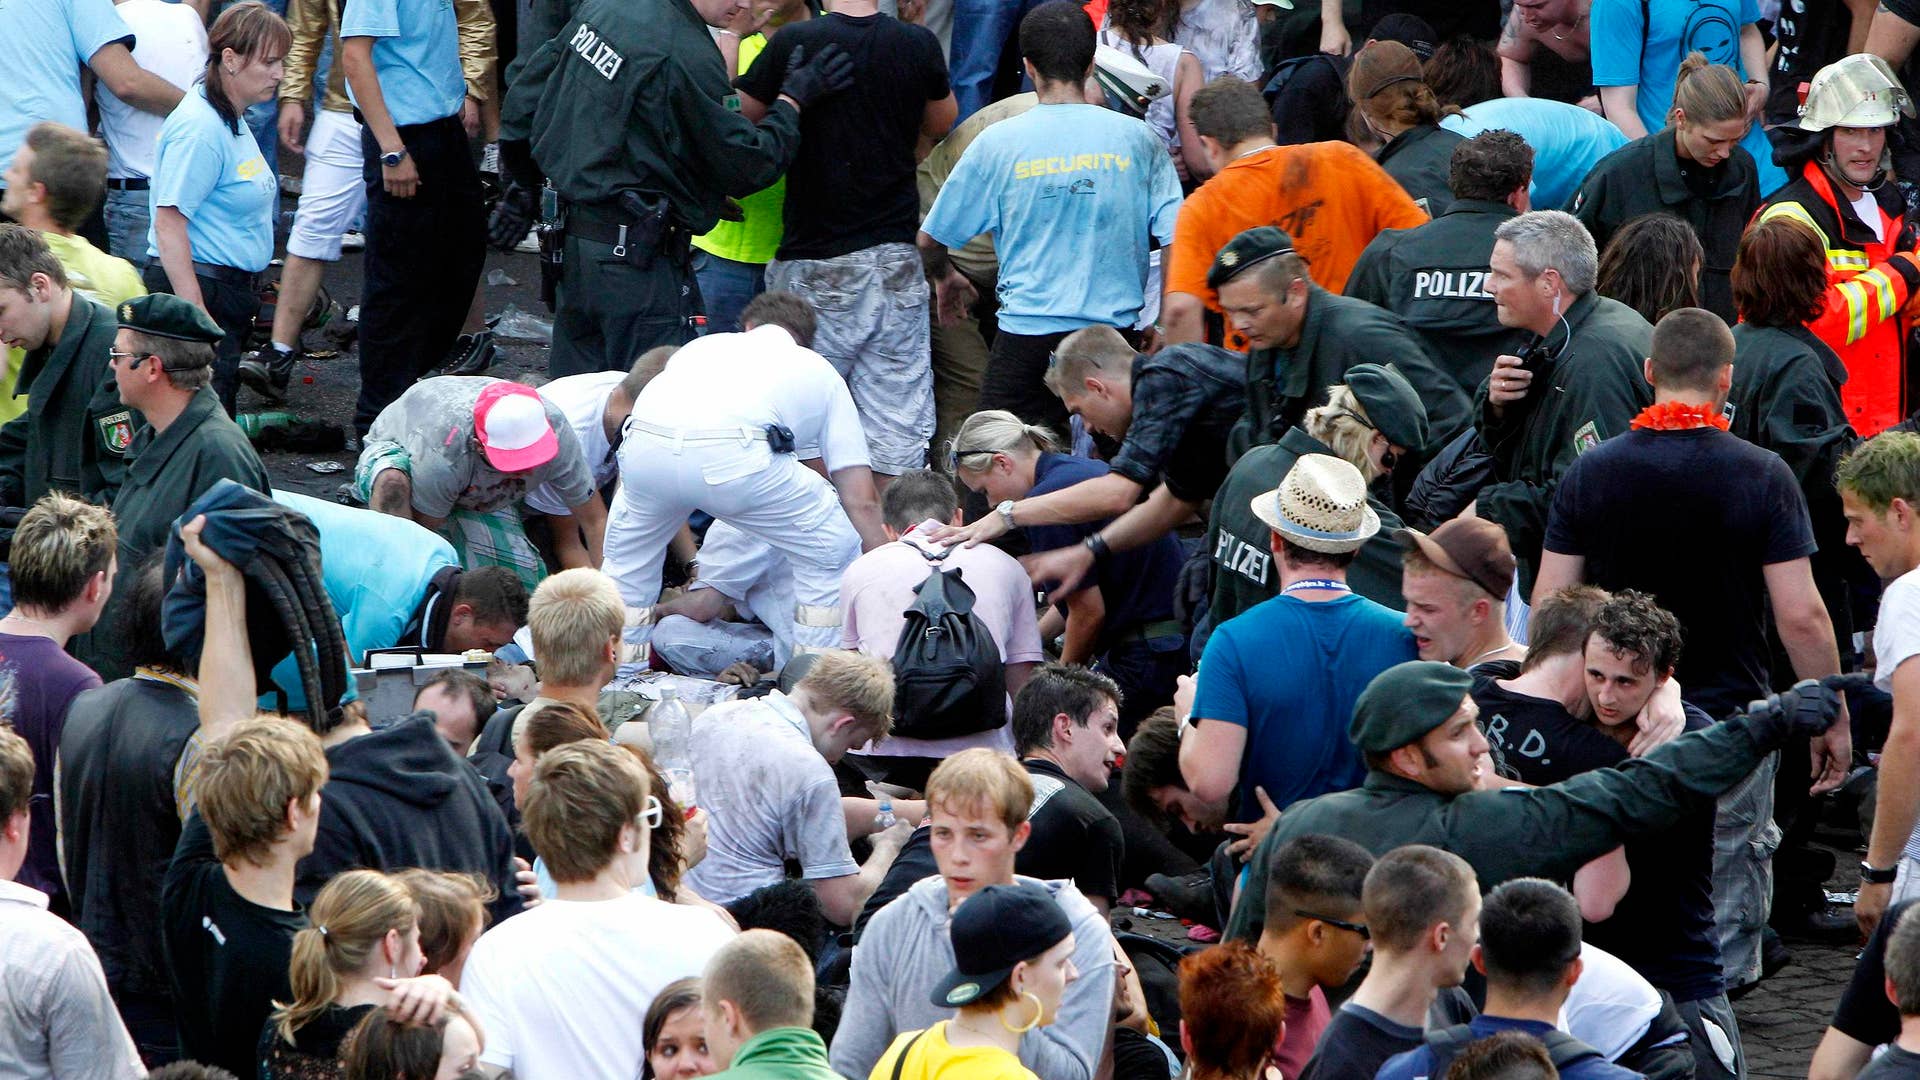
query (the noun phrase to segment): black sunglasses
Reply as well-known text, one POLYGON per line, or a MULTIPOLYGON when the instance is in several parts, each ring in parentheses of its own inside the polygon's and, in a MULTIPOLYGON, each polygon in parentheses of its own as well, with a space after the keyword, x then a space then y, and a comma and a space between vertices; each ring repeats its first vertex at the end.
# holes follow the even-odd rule
POLYGON ((1364 940, 1370 940, 1370 929, 1365 925, 1329 917, 1302 909, 1294 909, 1293 914, 1298 917, 1317 920, 1339 928, 1356 933, 1364 940))

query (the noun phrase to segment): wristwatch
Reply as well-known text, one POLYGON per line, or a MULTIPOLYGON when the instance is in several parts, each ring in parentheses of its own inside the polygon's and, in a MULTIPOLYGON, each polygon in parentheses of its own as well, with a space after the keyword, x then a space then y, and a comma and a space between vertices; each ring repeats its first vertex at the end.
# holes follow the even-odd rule
POLYGON ((380 161, 383 167, 390 168, 397 168, 409 155, 404 145, 399 151, 385 152, 380 155, 380 161))
POLYGON ((1009 499, 1001 501, 995 508, 1002 518, 1009 531, 1016 527, 1013 514, 1014 500, 1009 499))
POLYGON ((1863 859, 1859 865, 1860 876, 1862 884, 1890 884, 1896 881, 1898 866, 1882 869, 1876 868, 1863 859))

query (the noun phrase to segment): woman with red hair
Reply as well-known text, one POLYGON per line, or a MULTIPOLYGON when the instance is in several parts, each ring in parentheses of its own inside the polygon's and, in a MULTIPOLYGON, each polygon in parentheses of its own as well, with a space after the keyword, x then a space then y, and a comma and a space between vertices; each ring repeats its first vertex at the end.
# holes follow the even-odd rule
POLYGON ((1283 1036, 1286 1005, 1278 969, 1247 942, 1235 942, 1202 951, 1183 960, 1179 969, 1181 1020, 1179 1037, 1188 1060, 1189 1080, 1263 1080, 1275 1046, 1283 1036))

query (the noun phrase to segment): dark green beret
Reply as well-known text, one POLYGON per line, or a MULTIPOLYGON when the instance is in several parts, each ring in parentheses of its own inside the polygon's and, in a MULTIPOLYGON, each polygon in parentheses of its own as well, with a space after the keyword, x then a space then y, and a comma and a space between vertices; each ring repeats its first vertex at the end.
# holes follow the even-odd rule
POLYGON ((1274 257, 1294 250, 1293 241, 1287 233, 1275 226, 1261 226, 1243 231, 1231 239, 1218 253, 1207 274, 1207 286, 1215 290, 1249 268, 1274 257))
POLYGON ((1429 421, 1424 404, 1407 379, 1392 365, 1364 363, 1349 368, 1344 381, 1358 400, 1375 428, 1394 445, 1415 453, 1424 452, 1429 436, 1429 421))
POLYGON ((164 293, 155 293, 122 302, 117 309, 119 326, 157 337, 216 344, 225 336, 225 332, 204 309, 175 295, 164 293))
POLYGON ((1375 676, 1357 701, 1350 729, 1350 738, 1362 753, 1385 753, 1415 742, 1453 715, 1473 685, 1472 677, 1464 670, 1445 663, 1430 661, 1405 661, 1375 676))

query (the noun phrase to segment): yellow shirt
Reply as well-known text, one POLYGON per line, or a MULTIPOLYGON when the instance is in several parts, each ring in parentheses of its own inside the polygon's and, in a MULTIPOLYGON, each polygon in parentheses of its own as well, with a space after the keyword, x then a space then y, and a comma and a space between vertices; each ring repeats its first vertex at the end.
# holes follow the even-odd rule
MULTIPOLYGON (((759 266, 771 261, 783 237, 785 180, 784 175, 769 186, 738 200, 744 217, 739 222, 720 220, 711 231, 691 240, 695 247, 712 255, 735 262, 759 266)), ((737 67, 744 74, 767 45, 766 34, 757 33, 740 40, 737 67)))
MULTIPOLYGON (((72 289, 113 309, 123 301, 148 294, 138 272, 127 261, 102 252, 81 236, 62 236, 48 232, 40 234, 55 258, 62 265, 72 289)), ((20 416, 28 406, 25 394, 16 394, 18 378, 24 358, 23 350, 10 348, 5 351, 5 368, 0 373, 0 424, 20 416)))
POLYGON ((908 1032, 898 1035, 871 1072, 869 1080, 894 1080, 896 1059, 905 1051, 906 1059, 898 1080, 1038 1080, 1037 1076, 1025 1067, 1015 1055, 997 1047, 955 1047, 944 1038, 948 1022, 943 1021, 921 1032, 908 1032))

